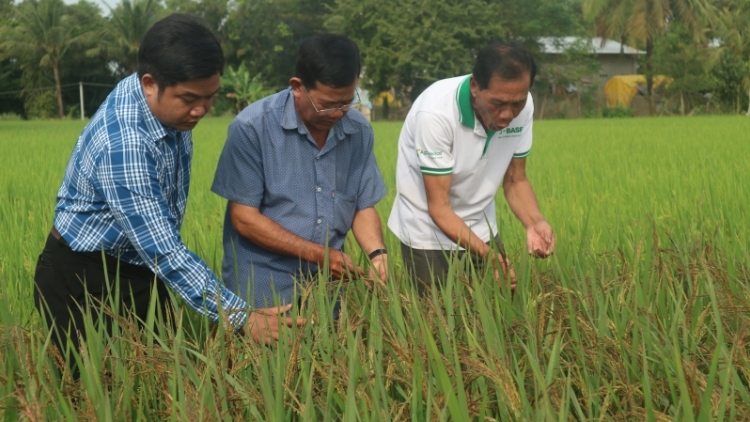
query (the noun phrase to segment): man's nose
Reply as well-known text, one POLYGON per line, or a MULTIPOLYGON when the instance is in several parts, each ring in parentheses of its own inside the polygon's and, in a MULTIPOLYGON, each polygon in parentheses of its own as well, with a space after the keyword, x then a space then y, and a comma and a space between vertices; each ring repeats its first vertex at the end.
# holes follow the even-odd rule
POLYGON ((347 112, 342 109, 338 108, 334 109, 330 112, 330 114, 331 116, 339 118, 344 116, 346 113, 347 112))
POLYGON ((513 110, 509 107, 503 107, 499 109, 498 116, 498 120, 505 121, 509 121, 516 117, 513 114, 513 110))
POLYGON ((204 106, 200 106, 193 108, 190 112, 191 117, 196 117, 200 118, 204 116, 207 112, 207 108, 204 106))
POLYGON ((214 98, 207 98, 202 101, 201 104, 191 110, 191 116, 201 118, 206 115, 211 108, 214 98))

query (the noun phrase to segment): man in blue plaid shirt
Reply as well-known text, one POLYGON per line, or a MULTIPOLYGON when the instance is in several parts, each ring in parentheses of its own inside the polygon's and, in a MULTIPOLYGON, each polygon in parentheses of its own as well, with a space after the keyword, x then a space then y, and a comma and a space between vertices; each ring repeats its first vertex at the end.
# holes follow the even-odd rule
MULTIPOLYGON (((122 80, 108 97, 83 131, 73 151, 58 195, 53 227, 37 264, 35 278, 35 305, 44 315, 62 352, 69 343, 77 350, 80 336, 84 336, 83 323, 87 294, 106 303, 115 295, 113 282, 119 274, 119 294, 114 299, 141 321, 146 321, 152 290, 157 290, 159 308, 165 317, 169 313, 167 286, 195 310, 218 322, 227 322, 238 331, 245 329, 258 340, 269 341, 268 334, 275 335, 277 320, 256 313, 248 317, 245 301, 226 289, 204 262, 186 248, 180 236, 188 194, 192 148, 191 130, 208 111, 219 88, 224 59, 219 42, 209 29, 196 18, 176 13, 156 23, 147 33, 139 49, 137 73, 122 80)), ((292 323, 303 324, 303 319, 292 323)))

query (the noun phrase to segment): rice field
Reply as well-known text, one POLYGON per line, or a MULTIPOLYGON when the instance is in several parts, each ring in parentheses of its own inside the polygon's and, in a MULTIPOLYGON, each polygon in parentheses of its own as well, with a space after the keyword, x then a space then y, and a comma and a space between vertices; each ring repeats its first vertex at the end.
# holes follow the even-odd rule
MULTIPOLYGON (((536 260, 525 255, 525 233, 499 195, 498 218, 504 242, 517 270, 518 287, 513 295, 485 274, 456 268, 446 289, 426 300, 417 299, 404 278, 397 240, 387 232, 392 278, 386 286, 370 289, 360 282, 311 286, 302 315, 315 318, 315 325, 286 330, 279 345, 270 348, 241 340, 188 311, 178 312, 175 332, 166 339, 119 319, 111 336, 89 323, 89 342, 76 358, 83 374, 77 382, 59 368, 58 356, 33 306, 33 270, 51 224, 55 198, 70 153, 83 122, 0 122, 0 420, 171 421, 297 420, 312 421, 470 421, 632 420, 683 421, 750 420, 750 152, 750 118, 726 117, 544 121, 535 123, 535 138, 527 169, 543 211, 558 236, 556 255, 547 260, 536 260), (339 293, 344 304, 339 321, 330 320, 331 297, 339 293)), ((194 163, 188 210, 182 233, 185 243, 215 269, 220 269, 224 202, 209 190, 229 119, 207 119, 194 130, 194 163)), ((375 123, 376 155, 390 193, 377 207, 385 222, 394 197, 396 144, 401 123, 375 123)), ((354 241, 350 250, 361 263, 365 262, 354 241)))

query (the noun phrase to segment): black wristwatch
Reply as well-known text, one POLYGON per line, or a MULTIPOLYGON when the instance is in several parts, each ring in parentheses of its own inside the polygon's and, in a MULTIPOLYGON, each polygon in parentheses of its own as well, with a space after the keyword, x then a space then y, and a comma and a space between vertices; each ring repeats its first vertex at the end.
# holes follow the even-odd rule
POLYGON ((371 260, 377 256, 387 254, 387 250, 385 249, 377 249, 368 254, 369 259, 371 260))

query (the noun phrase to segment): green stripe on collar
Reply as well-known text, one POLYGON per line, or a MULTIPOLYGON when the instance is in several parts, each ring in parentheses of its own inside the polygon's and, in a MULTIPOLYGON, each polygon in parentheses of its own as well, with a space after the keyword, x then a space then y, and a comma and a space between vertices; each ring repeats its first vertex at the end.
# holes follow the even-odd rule
MULTIPOLYGON (((471 103, 471 98, 470 81, 471 75, 467 75, 460 85, 456 92, 456 99, 459 110, 459 120, 463 125, 473 129, 475 128, 475 115, 471 103)), ((486 138, 482 158, 485 155, 491 139, 496 132, 488 130, 486 130, 486 138)))
POLYGON ((471 128, 475 128, 475 118, 473 109, 471 105, 471 100, 470 81, 471 75, 467 75, 456 91, 456 100, 458 105, 460 122, 464 125, 471 128))
POLYGON ((487 134, 485 143, 482 155, 482 159, 484 157, 487 151, 490 141, 496 132, 494 131, 486 130, 486 134, 487 134))

